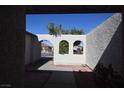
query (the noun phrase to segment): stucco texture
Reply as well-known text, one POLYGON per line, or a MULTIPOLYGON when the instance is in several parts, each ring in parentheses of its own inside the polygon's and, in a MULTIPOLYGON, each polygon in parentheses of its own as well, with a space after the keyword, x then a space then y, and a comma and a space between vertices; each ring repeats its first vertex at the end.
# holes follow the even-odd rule
POLYGON ((123 63, 122 58, 123 60, 122 55, 122 34, 121 36, 122 28, 122 15, 121 13, 117 13, 115 14, 111 17, 109 18, 101 24, 92 30, 86 37, 86 64, 93 69, 95 68, 98 63, 103 63, 104 66, 108 66, 109 64, 113 64, 112 65, 116 71, 118 71, 122 70, 123 63))
POLYGON ((41 58, 41 46, 39 41, 38 40, 37 36, 34 35, 28 32, 26 32, 25 37, 25 65, 36 62, 38 60, 41 58))

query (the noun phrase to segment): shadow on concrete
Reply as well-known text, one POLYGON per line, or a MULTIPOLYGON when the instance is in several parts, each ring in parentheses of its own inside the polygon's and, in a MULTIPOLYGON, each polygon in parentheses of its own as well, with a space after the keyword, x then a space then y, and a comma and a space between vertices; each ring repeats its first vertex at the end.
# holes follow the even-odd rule
POLYGON ((98 87, 96 85, 94 74, 90 72, 77 72, 61 71, 38 71, 34 70, 36 71, 27 71, 25 72, 24 87, 29 88, 77 88, 75 87, 80 88, 94 88, 98 87), (73 77, 70 77, 70 75, 74 75, 73 76, 74 79, 71 78, 73 77))
POLYGON ((73 72, 74 74, 75 80, 78 88, 97 88, 98 87, 95 80, 95 76, 93 72, 82 72, 78 71, 80 72, 73 72))
POLYGON ((51 73, 50 71, 44 71, 46 72, 42 71, 38 71, 34 70, 36 71, 25 71, 24 78, 24 88, 42 88, 46 83, 50 77, 51 73))
POLYGON ((24 84, 24 88, 106 88, 123 87, 123 86, 122 82, 119 82, 119 76, 112 76, 115 78, 111 79, 109 79, 103 78, 106 76, 102 77, 101 77, 97 75, 93 72, 78 72, 62 71, 46 71, 40 70, 42 71, 38 71, 34 70, 36 71, 26 71, 25 73, 24 84), (72 76, 73 74, 73 78, 72 80, 72 76), (115 79, 117 80, 114 80, 115 79))
POLYGON ((51 57, 41 57, 40 59, 33 63, 31 63, 25 66, 25 71, 29 71, 33 70, 33 71, 38 69, 40 67, 45 64, 51 60, 53 60, 53 58, 51 57))
POLYGON ((97 87, 95 83, 95 78, 93 72, 84 72, 78 71, 80 72, 76 71, 77 72, 73 71, 54 71, 46 70, 48 71, 44 70, 38 70, 39 66, 40 67, 49 61, 53 59, 51 58, 42 58, 35 63, 30 64, 25 67, 24 82, 24 87, 27 88, 77 88, 75 87, 80 88, 92 88, 97 87))

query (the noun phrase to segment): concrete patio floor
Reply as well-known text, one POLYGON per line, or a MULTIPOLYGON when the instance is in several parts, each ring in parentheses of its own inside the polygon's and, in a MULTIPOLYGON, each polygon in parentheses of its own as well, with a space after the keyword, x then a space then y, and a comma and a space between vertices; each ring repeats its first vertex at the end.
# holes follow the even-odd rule
POLYGON ((34 64, 32 64, 26 67, 25 76, 25 87, 30 87, 47 88, 68 88, 85 87, 96 87, 94 79, 92 72, 92 71, 88 66, 84 65, 75 65, 77 66, 69 65, 54 65, 52 60, 50 59, 43 59, 41 60, 40 60, 34 64), (45 62, 44 63, 44 64, 41 63, 45 62))
POLYGON ((54 65, 52 60, 49 61, 38 68, 38 70, 46 70, 59 71, 77 71, 88 72, 92 72, 92 71, 88 66, 84 65, 54 65))

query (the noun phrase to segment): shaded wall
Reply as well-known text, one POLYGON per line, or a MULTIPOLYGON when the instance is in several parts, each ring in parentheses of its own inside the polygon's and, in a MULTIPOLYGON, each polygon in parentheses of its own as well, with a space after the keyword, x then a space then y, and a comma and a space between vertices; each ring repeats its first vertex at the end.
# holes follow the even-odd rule
POLYGON ((39 58, 40 60, 41 54, 41 47, 39 42, 37 36, 35 36, 35 35, 28 32, 26 32, 25 37, 25 64, 33 63, 37 61, 39 58))
POLYGON ((25 65, 30 63, 31 59, 31 36, 30 35, 26 33, 25 36, 25 65))
POLYGON ((0 6, 0 39, 0 72, 0 87, 23 87, 23 81, 24 63, 24 52, 25 46, 24 48, 25 36, 25 19, 24 10, 21 6, 15 7, 17 6, 0 6))
POLYGON ((109 64, 113 64, 112 65, 116 71, 122 71, 123 66, 122 47, 122 30, 123 32, 122 25, 122 15, 121 13, 117 13, 115 14, 104 22, 91 31, 86 37, 86 61, 87 65, 88 65, 93 69, 95 68, 98 63, 103 63, 104 66, 108 66, 109 64))

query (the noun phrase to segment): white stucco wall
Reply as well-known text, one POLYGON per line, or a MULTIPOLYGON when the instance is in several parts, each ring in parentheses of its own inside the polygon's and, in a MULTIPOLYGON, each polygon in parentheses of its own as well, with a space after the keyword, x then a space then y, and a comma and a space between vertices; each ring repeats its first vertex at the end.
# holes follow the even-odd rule
POLYGON ((121 34, 122 26, 120 26, 120 25, 122 21, 122 15, 121 13, 117 13, 115 14, 106 20, 101 24, 99 25, 95 28, 89 33, 86 36, 86 41, 87 39, 86 46, 86 61, 87 65, 93 69, 95 68, 98 63, 103 63, 105 67, 106 66, 109 66, 107 65, 112 64, 112 66, 118 70, 122 68, 122 67, 118 65, 122 65, 122 63, 123 63, 121 59, 122 59, 121 46, 121 37, 122 39, 121 34))
POLYGON ((55 66, 56 65, 77 65, 86 64, 85 61, 85 49, 86 51, 85 47, 86 43, 85 35, 63 35, 56 37, 51 35, 45 34, 46 35, 37 34, 38 38, 39 41, 44 40, 48 40, 53 44, 54 50, 54 58, 53 58, 55 66), (78 54, 73 54, 73 45, 75 41, 76 41, 79 40, 83 42, 83 49, 84 47, 83 52, 83 54, 77 55, 78 54), (59 54, 59 43, 63 40, 64 40, 68 41, 69 45, 69 54, 63 54, 65 55, 59 54))

